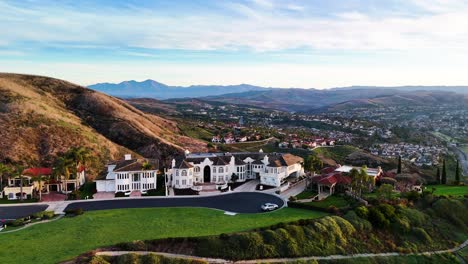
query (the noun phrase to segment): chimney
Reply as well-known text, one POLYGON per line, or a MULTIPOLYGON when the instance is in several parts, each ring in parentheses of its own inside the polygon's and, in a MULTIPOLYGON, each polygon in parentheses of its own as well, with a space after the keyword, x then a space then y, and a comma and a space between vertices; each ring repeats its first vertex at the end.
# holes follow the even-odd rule
POLYGON ((131 154, 125 154, 124 157, 125 160, 131 160, 132 158, 131 154))

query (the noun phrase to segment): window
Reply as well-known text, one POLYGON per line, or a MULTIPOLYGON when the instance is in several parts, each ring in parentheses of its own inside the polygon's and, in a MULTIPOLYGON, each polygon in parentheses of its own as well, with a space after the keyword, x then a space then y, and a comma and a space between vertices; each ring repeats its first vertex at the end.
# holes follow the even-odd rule
POLYGON ((176 180, 176 185, 179 185, 179 180, 176 180))
POLYGON ((192 176, 193 172, 192 174, 192 170, 189 170, 189 175, 192 176))
POLYGON ((176 176, 179 176, 179 172, 180 171, 176 170, 176 176))
POLYGON ((133 174, 133 181, 140 181, 140 175, 138 173, 134 173, 136 174, 133 174))
POLYGON ((181 176, 187 176, 187 171, 186 170, 182 170, 181 176))
POLYGON ((186 180, 182 180, 182 185, 186 185, 186 180))
POLYGON ((222 167, 219 168, 219 173, 224 173, 224 168, 222 167))
POLYGON ((194 166, 194 171, 195 173, 200 172, 200 167, 196 166, 195 168, 194 166))
POLYGON ((213 167, 213 173, 216 173, 216 167, 213 167))

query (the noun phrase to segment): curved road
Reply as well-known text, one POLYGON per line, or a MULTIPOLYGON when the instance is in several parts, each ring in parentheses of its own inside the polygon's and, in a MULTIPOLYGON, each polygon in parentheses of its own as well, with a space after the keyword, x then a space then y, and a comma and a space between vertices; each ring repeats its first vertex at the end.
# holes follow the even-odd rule
MULTIPOLYGON (((157 198, 133 198, 109 200, 91 200, 71 202, 64 210, 71 209, 81 208, 87 211, 126 208, 140 208, 163 207, 202 207, 211 208, 238 213, 257 213, 261 212, 260 206, 266 202, 278 204, 281 208, 285 202, 280 198, 270 194, 255 192, 236 192, 222 195, 210 196, 183 196, 172 198, 163 197, 157 198)), ((33 213, 45 210, 48 206, 47 204, 39 204, 37 205, 0 206, 0 219, 14 219, 31 215, 33 213)))
POLYGON ((82 208, 86 211, 125 208, 137 208, 160 207, 200 207, 213 208, 231 212, 242 213, 257 213, 262 212, 260 208, 261 205, 268 202, 278 204, 281 208, 284 204, 284 201, 280 198, 276 196, 268 194, 255 192, 247 192, 243 193, 239 192, 222 195, 212 196, 207 196, 167 198, 140 199, 136 198, 128 199, 92 201, 78 202, 69 204, 65 210, 70 209, 82 208))

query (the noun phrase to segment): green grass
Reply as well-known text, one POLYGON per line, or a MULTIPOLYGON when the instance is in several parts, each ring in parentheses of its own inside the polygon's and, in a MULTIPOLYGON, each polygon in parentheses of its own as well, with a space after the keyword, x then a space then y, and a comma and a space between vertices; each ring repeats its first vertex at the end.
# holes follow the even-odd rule
POLYGON ((191 124, 179 123, 178 126, 179 128, 186 136, 194 138, 200 139, 211 142, 213 135, 212 133, 204 129, 193 124, 191 124))
POLYGON ((312 198, 312 197, 317 195, 317 193, 313 191, 306 190, 300 193, 301 194, 296 195, 296 198, 299 200, 303 199, 307 199, 312 198))
POLYGON ((26 203, 34 203, 38 201, 37 199, 25 199, 21 202, 18 198, 18 200, 8 200, 6 196, 4 196, 3 199, 0 199, 0 204, 9 204, 26 203))
MULTIPOLYGON (((379 197, 377 192, 373 192, 371 193, 364 193, 363 195, 364 199, 368 199, 370 198, 377 199, 379 197)), ((392 192, 391 197, 394 198, 400 197, 401 193, 397 192, 392 192)))
POLYGON ((305 204, 310 204, 319 207, 324 208, 328 208, 333 205, 334 206, 338 208, 341 208, 349 206, 350 204, 346 199, 340 196, 332 195, 321 201, 315 202, 309 202, 305 204))
POLYGON ((355 152, 360 150, 352 146, 336 146, 334 147, 319 147, 313 150, 316 154, 320 155, 320 154, 324 156, 325 158, 329 158, 334 160, 339 163, 343 163, 346 157, 355 152))
POLYGON ((468 185, 461 186, 441 185, 428 185, 425 189, 431 191, 431 188, 436 188, 434 194, 439 195, 444 195, 461 196, 468 195, 468 185))
POLYGON ((64 218, 53 222, 36 225, 26 229, 11 233, 0 234, 0 244, 2 248, 0 252, 0 263, 55 263, 69 259, 86 252, 100 247, 113 245, 117 243, 138 240, 154 239, 172 237, 188 237, 212 235, 224 233, 243 231, 275 224, 281 222, 295 221, 301 219, 323 217, 325 213, 299 209, 287 208, 269 213, 255 214, 241 214, 234 216, 225 215, 222 211, 203 208, 146 208, 144 209, 123 209, 85 212, 83 215, 72 218, 64 218))

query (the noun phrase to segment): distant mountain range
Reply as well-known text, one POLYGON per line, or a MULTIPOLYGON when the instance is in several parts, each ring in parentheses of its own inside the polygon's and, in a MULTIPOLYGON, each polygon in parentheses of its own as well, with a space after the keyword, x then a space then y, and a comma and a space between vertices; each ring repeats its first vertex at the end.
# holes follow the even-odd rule
POLYGON ((153 98, 160 99, 185 98, 190 98, 220 95, 235 92, 241 92, 262 90, 266 90, 269 88, 266 88, 244 84, 224 86, 214 85, 194 85, 186 87, 180 86, 169 86, 153 80, 148 80, 140 82, 131 80, 115 84, 116 83, 100 83, 88 86, 88 88, 114 96, 125 98, 153 98))
POLYGON ((464 103, 468 95, 468 86, 408 86, 392 87, 358 86, 324 89, 278 88, 268 88, 245 84, 225 86, 210 85, 206 86, 201 85, 184 87, 178 86, 169 86, 150 79, 142 82, 132 81, 126 81, 118 84, 102 83, 89 86, 89 88, 122 98, 155 98, 159 99, 180 98, 200 98, 204 100, 236 104, 252 105, 280 110, 298 112, 306 112, 321 109, 328 109, 348 107, 362 105, 371 106, 404 103, 411 103, 415 104, 435 102, 449 98, 464 103), (460 94, 462 99, 458 98, 455 93, 460 94))

